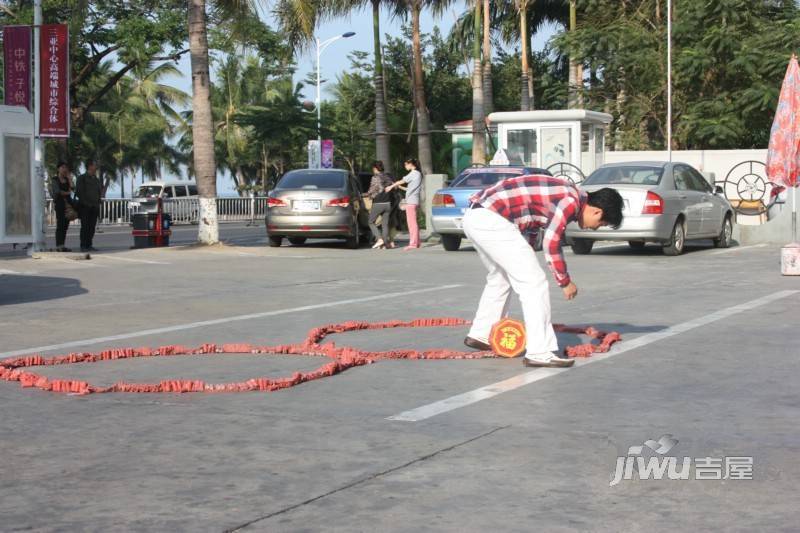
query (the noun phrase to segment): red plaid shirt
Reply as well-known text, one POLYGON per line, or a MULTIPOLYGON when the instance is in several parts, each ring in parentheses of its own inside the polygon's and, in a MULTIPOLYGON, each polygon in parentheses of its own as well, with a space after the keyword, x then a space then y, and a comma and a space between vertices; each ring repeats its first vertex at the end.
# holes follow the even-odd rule
POLYGON ((528 175, 504 179, 470 198, 470 203, 477 203, 499 214, 516 225, 522 234, 527 234, 528 240, 532 243, 537 230, 544 228, 543 249, 547 263, 558 285, 563 287, 571 283, 561 246, 561 241, 568 222, 577 220, 582 208, 586 203, 587 195, 565 180, 543 175, 528 175))

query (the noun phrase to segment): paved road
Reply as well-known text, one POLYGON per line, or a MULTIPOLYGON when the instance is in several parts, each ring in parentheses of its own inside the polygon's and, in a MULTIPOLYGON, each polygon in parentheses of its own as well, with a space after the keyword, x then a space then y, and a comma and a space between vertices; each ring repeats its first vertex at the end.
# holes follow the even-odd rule
MULTIPOLYGON (((777 247, 736 248, 723 251, 698 246, 679 258, 662 257, 656 248, 636 252, 610 245, 585 256, 566 257, 581 294, 575 302, 565 302, 556 287, 552 291, 555 321, 619 330, 625 338, 611 356, 586 360, 565 372, 525 371, 518 360, 384 361, 280 392, 213 395, 121 395, 59 396, 0 382, 0 440, 5 459, 0 484, 0 531, 527 531, 796 530, 800 515, 794 493, 800 469, 800 403, 797 399, 800 365, 796 347, 800 303, 799 280, 779 276, 777 247), (753 479, 697 480, 694 465, 687 480, 625 479, 610 487, 619 455, 669 433, 679 442, 665 454, 682 464, 683 458, 753 457, 753 479)), ((439 316, 471 317, 485 272, 470 247, 451 254, 434 245, 415 252, 347 250, 332 242, 274 249, 263 245, 263 228, 227 227, 222 234, 235 244, 210 249, 125 250, 124 239, 107 233, 97 239, 104 251, 87 261, 56 254, 35 260, 8 252, 0 261, 0 357, 29 352, 61 353, 124 346, 242 342, 269 344, 298 342, 311 327, 334 322, 439 316)), ((40 372, 108 384, 120 379, 145 382, 180 377, 227 382, 317 367, 319 358, 230 355, 218 357, 180 357, 49 367, 40 372)), ((348 333, 331 340, 368 349, 460 347, 465 328, 348 333)), ((561 344, 578 342, 575 335, 563 335, 561 344)))
MULTIPOLYGON (((266 236, 263 223, 251 227, 245 223, 225 223, 220 225, 220 237, 225 241, 231 244, 244 245, 252 245, 266 243, 266 236)), ((100 226, 94 240, 95 247, 104 251, 120 251, 129 249, 133 244, 130 226, 100 226)), ((172 227, 171 244, 184 245, 196 242, 198 229, 197 225, 177 225, 172 227)), ((66 246, 76 251, 80 248, 79 226, 71 226, 67 235, 66 246)), ((0 245, 0 259, 24 254, 22 247, 15 248, 11 245, 0 245)), ((47 234, 47 245, 50 249, 55 247, 54 228, 49 228, 47 234)))

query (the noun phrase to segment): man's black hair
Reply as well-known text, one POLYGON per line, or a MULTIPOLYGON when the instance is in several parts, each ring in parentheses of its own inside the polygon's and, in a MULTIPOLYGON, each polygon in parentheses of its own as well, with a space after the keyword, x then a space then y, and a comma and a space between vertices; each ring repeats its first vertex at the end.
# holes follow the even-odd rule
POLYGON ((588 193, 588 205, 602 209, 603 213, 602 220, 604 224, 616 229, 620 227, 623 218, 622 211, 624 204, 622 197, 615 189, 609 188, 602 189, 588 193))
POLYGON ((67 162, 63 160, 59 160, 56 166, 57 169, 61 167, 62 166, 68 166, 67 162))

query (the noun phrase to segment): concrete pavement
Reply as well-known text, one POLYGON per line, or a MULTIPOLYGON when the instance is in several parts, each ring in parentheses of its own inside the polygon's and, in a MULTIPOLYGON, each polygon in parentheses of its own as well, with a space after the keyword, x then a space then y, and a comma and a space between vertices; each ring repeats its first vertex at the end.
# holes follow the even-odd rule
MULTIPOLYGON (((794 400, 800 368, 796 345, 800 294, 798 280, 779 276, 778 246, 719 250, 695 245, 684 257, 664 257, 654 248, 635 253, 624 246, 607 246, 587 256, 566 256, 581 293, 570 303, 553 287, 554 321, 621 331, 620 353, 415 422, 392 420, 392 416, 540 370, 525 371, 518 360, 384 361, 280 392, 213 395, 55 395, 0 381, 0 436, 6 460, 0 482, 0 531, 526 531, 793 530, 800 517, 792 494, 798 471, 800 402, 794 400), (618 456, 666 433, 679 440, 667 455, 682 458, 752 456, 754 480, 624 480, 610 487, 618 456)), ((11 253, 0 259, 0 333, 2 356, 31 350, 61 353, 124 346, 242 342, 269 344, 298 342, 311 327, 334 322, 444 316, 471 318, 485 273, 472 249, 449 253, 434 245, 415 252, 351 250, 327 242, 275 249, 263 246, 263 227, 231 230, 232 245, 207 249, 128 250, 108 234, 108 249, 86 262, 51 256, 34 261, 11 253)), ((120 379, 155 382, 171 377, 229 381, 315 368, 320 358, 228 355, 131 360, 42 368, 43 375, 82 378, 104 385, 120 379)), ((460 349, 465 328, 353 332, 330 338, 338 344, 378 350, 406 347, 460 349)), ((561 343, 580 342, 574 335, 563 335, 561 343)))

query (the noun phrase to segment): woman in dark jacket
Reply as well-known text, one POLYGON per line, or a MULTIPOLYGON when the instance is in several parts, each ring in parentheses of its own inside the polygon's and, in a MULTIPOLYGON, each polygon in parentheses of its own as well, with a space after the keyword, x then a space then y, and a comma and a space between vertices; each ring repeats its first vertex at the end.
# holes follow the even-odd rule
POLYGON ((369 224, 376 241, 372 249, 381 248, 393 248, 396 246, 391 241, 389 236, 391 213, 393 208, 392 201, 392 194, 385 191, 385 188, 394 182, 384 171, 384 166, 382 161, 375 161, 372 166, 373 175, 367 195, 373 202, 369 217, 369 224), (381 229, 379 230, 376 222, 378 217, 381 217, 381 229))
POLYGON ((56 250, 62 252, 67 252, 72 251, 64 246, 66 236, 70 221, 67 218, 66 213, 67 205, 71 200, 72 188, 72 184, 69 173, 69 168, 66 162, 60 161, 57 167, 57 174, 51 178, 51 193, 54 203, 57 224, 56 231, 56 250))

